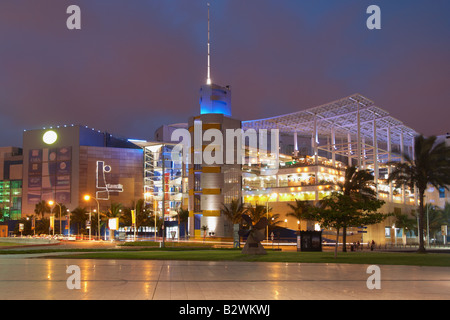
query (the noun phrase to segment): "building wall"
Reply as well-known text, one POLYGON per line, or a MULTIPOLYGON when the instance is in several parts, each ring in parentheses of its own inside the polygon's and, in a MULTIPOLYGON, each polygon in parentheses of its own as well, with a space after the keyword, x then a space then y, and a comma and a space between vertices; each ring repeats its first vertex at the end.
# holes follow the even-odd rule
POLYGON ((107 185, 122 185, 122 192, 117 189, 101 197, 100 204, 105 210, 111 201, 129 205, 135 200, 143 197, 143 160, 142 149, 127 148, 127 143, 112 136, 83 126, 70 126, 51 129, 57 133, 57 138, 53 143, 49 144, 43 141, 43 135, 49 131, 45 129, 25 131, 23 137, 23 214, 28 215, 34 214, 35 204, 42 200, 46 201, 53 200, 72 210, 79 206, 84 207, 88 205, 82 198, 87 193, 94 197, 101 191, 106 191, 106 187, 100 190, 97 186, 97 162, 102 160, 106 169, 103 173, 103 166, 100 174, 105 176, 107 185), (120 146, 122 147, 112 147, 108 145, 120 146))
POLYGON ((78 181, 79 161, 80 126, 69 126, 71 127, 53 129, 57 134, 57 139, 52 144, 48 144, 43 141, 44 134, 49 131, 45 129, 25 131, 23 135, 23 155, 24 159, 23 166, 23 215, 34 215, 35 204, 42 200, 46 201, 53 200, 59 203, 63 203, 67 207, 72 210, 78 205, 78 181))
POLYGON ((228 203, 233 199, 240 199, 242 187, 241 180, 241 164, 223 164, 225 161, 226 129, 241 129, 241 121, 227 117, 222 114, 204 114, 189 119, 189 130, 191 133, 191 143, 192 147, 191 154, 192 164, 189 165, 189 209, 190 213, 189 226, 190 235, 198 237, 202 236, 201 226, 208 226, 208 232, 214 232, 215 236, 219 237, 232 236, 232 231, 230 225, 221 214, 222 205, 228 203), (201 164, 194 164, 195 132, 198 121, 201 121, 202 127, 197 126, 202 138, 205 130, 212 129, 218 130, 222 133, 223 139, 223 143, 209 141, 201 142, 201 147, 203 151, 206 146, 216 146, 215 151, 223 153, 223 159, 222 163, 207 164, 204 160, 201 164))
MULTIPOLYGON (((403 244, 403 239, 400 238, 401 230, 395 227, 395 222, 396 218, 393 216, 391 216, 379 224, 372 225, 367 227, 367 233, 362 234, 363 242, 371 242, 373 239, 377 245, 396 244, 403 244), (386 229, 388 229, 389 236, 386 235, 386 229)), ((409 215, 411 219, 414 213, 417 209, 417 206, 398 203, 387 202, 380 210, 381 213, 400 213, 409 215)), ((413 230, 414 236, 404 240, 409 244, 410 243, 417 243, 418 239, 416 236, 419 230, 413 230)))
POLYGON ((136 200, 144 198, 143 191, 143 153, 142 149, 131 149, 81 146, 79 160, 79 174, 78 202, 80 206, 97 206, 95 200, 90 203, 86 203, 83 198, 84 195, 88 194, 98 199, 101 210, 107 210, 111 203, 120 203, 124 206, 131 207, 136 200))

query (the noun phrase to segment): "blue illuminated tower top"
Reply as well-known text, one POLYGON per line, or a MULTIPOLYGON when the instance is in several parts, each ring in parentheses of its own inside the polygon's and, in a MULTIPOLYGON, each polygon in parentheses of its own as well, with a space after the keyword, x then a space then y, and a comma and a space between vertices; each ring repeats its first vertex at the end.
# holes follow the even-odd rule
POLYGON ((227 116, 231 116, 231 91, 229 86, 220 86, 212 83, 211 76, 211 56, 210 25, 210 15, 209 11, 210 5, 208 2, 208 40, 207 47, 208 51, 207 60, 207 79, 206 84, 201 87, 200 92, 200 114, 223 114, 227 116))
POLYGON ((225 86, 225 87, 214 84, 206 85, 201 86, 200 93, 200 114, 207 114, 211 113, 216 114, 223 114, 227 116, 231 116, 231 90, 229 86, 225 86))

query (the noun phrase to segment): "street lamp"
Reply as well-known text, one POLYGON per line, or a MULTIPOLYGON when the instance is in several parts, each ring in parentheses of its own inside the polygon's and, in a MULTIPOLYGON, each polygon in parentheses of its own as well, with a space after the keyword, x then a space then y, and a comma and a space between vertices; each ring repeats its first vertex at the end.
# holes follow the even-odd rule
POLYGON ((70 237, 71 232, 69 231, 71 231, 70 228, 70 211, 71 210, 67 209, 68 223, 68 236, 70 237))
POLYGON ((84 195, 84 199, 85 201, 89 201, 90 199, 94 199, 96 201, 97 205, 98 224, 98 234, 100 240, 100 215, 99 204, 98 200, 94 197, 92 197, 89 195, 84 195))
MULTIPOLYGON (((62 234, 62 230, 61 217, 61 205, 58 203, 52 200, 48 201, 48 203, 50 206, 57 205, 59 206, 59 217, 60 229, 59 229, 61 234, 62 234)), ((54 235, 54 231, 53 229, 53 233, 54 235)))

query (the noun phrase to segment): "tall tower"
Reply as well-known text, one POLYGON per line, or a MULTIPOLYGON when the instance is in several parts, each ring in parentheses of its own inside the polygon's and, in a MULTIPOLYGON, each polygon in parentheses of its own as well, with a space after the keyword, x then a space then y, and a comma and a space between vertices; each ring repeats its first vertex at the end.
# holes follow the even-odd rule
MULTIPOLYGON (((236 198, 241 199, 241 165, 220 163, 206 164, 202 158, 202 163, 196 164, 189 164, 188 182, 189 190, 189 232, 192 237, 203 237, 202 227, 207 226, 207 236, 232 237, 232 224, 221 215, 223 205, 226 205, 236 198)), ((195 136, 202 138, 205 130, 212 129, 219 130, 225 139, 227 129, 241 129, 241 120, 231 119, 231 91, 229 86, 221 86, 213 83, 211 79, 211 48, 210 25, 210 6, 208 2, 208 39, 207 76, 206 83, 200 87, 200 115, 190 118, 188 125, 191 136, 191 145, 195 146, 195 136)), ((202 150, 191 149, 191 159, 195 158, 197 152, 202 153, 204 147, 212 145, 210 141, 202 142, 202 150)), ((226 142, 224 138, 223 145, 217 145, 216 152, 222 152, 225 156, 225 148, 226 142)))
POLYGON ((229 86, 224 87, 213 83, 211 77, 211 47, 210 24, 210 5, 208 2, 208 26, 207 59, 207 75, 206 84, 201 87, 200 92, 200 114, 222 114, 227 116, 231 116, 231 91, 229 86))

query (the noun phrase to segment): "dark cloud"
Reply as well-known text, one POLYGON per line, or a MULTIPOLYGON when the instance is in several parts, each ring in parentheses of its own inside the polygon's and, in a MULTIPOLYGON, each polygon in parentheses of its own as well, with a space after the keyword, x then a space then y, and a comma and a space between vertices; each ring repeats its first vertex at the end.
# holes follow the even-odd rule
MULTIPOLYGON (((10 0, 0 2, 0 145, 21 145, 22 130, 61 124, 82 124, 132 138, 152 139, 154 130, 161 124, 183 122, 199 112, 198 91, 206 77, 206 1, 159 0, 139 1, 112 0, 108 1, 10 0), (82 31, 70 31, 65 28, 68 4, 78 4, 82 10, 82 31)), ((215 82, 232 87, 234 117, 244 120, 263 118, 315 106, 359 92, 369 98, 414 129, 425 134, 440 134, 450 131, 447 125, 450 76, 448 59, 450 55, 450 23, 446 15, 450 10, 448 1, 377 1, 382 9, 382 30, 370 31, 365 28, 367 1, 231 0, 213 0, 211 9, 212 23, 212 77, 215 82)))

